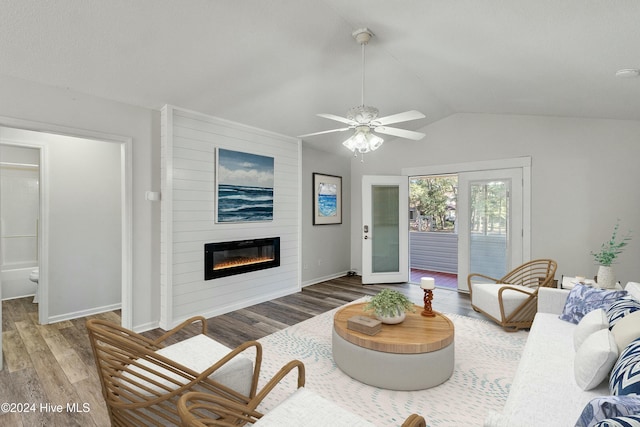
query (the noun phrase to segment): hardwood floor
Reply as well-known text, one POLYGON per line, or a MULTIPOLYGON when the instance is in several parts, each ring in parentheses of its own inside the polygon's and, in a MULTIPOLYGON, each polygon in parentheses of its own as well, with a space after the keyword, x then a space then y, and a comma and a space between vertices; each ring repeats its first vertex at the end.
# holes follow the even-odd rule
MULTIPOLYGON (((37 325, 37 306, 31 302, 31 297, 2 302, 4 368, 0 373, 0 402, 14 405, 8 412, 1 408, 0 426, 109 426, 108 416, 105 408, 85 326, 85 318, 48 325, 37 325), (85 403, 89 405, 88 412, 83 412, 85 403), (60 410, 54 405, 62 405, 60 410)), ((120 323, 119 312, 110 312, 95 316, 120 323)))
MULTIPOLYGON (((86 318, 46 325, 37 325, 37 307, 30 298, 2 301, 3 346, 4 368, 0 373, 0 403, 14 403, 14 412, 0 412, 0 426, 108 426, 109 422, 85 326, 86 318), (55 405, 62 405, 61 412, 55 412, 55 405)), ((392 287, 406 294, 418 305, 422 305, 423 292, 418 285, 403 284, 391 285, 362 285, 359 276, 338 278, 303 288, 301 292, 208 319, 208 335, 231 348, 245 341, 257 339, 367 295, 373 295, 383 288, 392 287)), ((445 289, 436 289, 434 293, 433 308, 438 311, 482 318, 470 308, 469 296, 445 289)), ((93 316, 120 323, 120 312, 110 312, 93 316)), ((164 331, 157 329, 144 333, 150 337, 158 337, 164 331)))
POLYGON ((458 278, 457 274, 450 273, 436 272, 435 271, 419 269, 415 268, 410 268, 410 279, 411 283, 420 284, 421 278, 426 276, 427 277, 433 277, 435 281, 436 288, 446 288, 452 290, 457 290, 458 284, 458 278))

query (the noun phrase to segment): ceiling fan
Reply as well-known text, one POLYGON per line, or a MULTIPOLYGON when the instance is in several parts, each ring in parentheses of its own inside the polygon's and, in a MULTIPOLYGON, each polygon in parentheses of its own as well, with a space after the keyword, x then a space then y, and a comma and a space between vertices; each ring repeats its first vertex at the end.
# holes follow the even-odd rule
POLYGON ((299 136, 300 138, 350 130, 355 130, 354 134, 342 143, 356 155, 359 153, 364 154, 375 150, 381 146, 384 140, 374 133, 384 134, 418 141, 424 137, 424 133, 386 126, 391 124, 425 118, 425 115, 415 110, 408 111, 378 118, 379 109, 371 106, 366 106, 364 102, 365 70, 365 46, 374 34, 367 28, 355 30, 352 34, 355 39, 362 47, 362 103, 348 110, 346 117, 323 113, 317 116, 344 123, 349 126, 299 136))

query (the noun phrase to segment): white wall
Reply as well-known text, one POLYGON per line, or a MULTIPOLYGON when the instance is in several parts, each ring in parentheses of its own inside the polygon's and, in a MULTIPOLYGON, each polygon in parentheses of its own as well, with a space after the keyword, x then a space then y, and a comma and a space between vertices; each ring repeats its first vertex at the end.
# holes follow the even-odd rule
POLYGON ((637 185, 640 180, 638 161, 640 157, 640 121, 599 120, 507 115, 455 114, 422 129, 427 135, 422 141, 387 141, 379 151, 366 156, 364 165, 352 164, 352 209, 351 248, 352 264, 360 270, 362 261, 360 248, 361 202, 361 177, 365 174, 400 174, 401 168, 469 162, 527 156, 532 157, 532 241, 531 253, 533 258, 553 258, 559 262, 557 278, 563 275, 595 276, 597 269, 590 254, 609 238, 616 219, 620 218, 621 231, 633 230, 634 239, 614 267, 618 278, 623 282, 640 279, 640 200, 637 185))
POLYGON ((138 329, 145 329, 157 326, 159 314, 159 204, 146 201, 144 195, 147 190, 159 190, 160 183, 159 178, 159 112, 93 97, 59 88, 50 87, 0 75, 0 116, 80 129, 132 138, 133 164, 133 269, 133 325, 138 329))
POLYGON ((343 275, 351 269, 350 259, 351 197, 351 186, 350 157, 340 156, 313 149, 303 144, 302 157, 302 199, 303 203, 302 214, 302 285, 308 285, 343 275), (342 177, 342 224, 320 225, 313 225, 313 182, 312 177, 314 172, 342 177))
POLYGON ((49 228, 49 319, 64 318, 69 314, 102 307, 120 306, 121 301, 121 258, 122 254, 121 209, 120 144, 65 137, 57 137, 47 141, 48 150, 49 228))

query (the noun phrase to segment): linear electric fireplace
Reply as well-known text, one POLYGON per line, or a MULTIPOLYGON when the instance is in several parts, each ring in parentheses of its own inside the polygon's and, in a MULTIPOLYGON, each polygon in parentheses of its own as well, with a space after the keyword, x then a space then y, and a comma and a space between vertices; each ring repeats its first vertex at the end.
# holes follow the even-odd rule
POLYGON ((205 266, 205 280, 209 280, 222 277, 245 273, 252 271, 272 268, 280 266, 280 237, 268 238, 212 243, 205 244, 204 262, 205 266))

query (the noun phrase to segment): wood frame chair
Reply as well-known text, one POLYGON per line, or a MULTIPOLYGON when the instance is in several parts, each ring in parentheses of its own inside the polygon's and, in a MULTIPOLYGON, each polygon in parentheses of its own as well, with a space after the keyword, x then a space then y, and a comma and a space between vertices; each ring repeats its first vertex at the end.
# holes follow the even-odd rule
POLYGON ((181 419, 181 426, 233 426, 256 422, 264 415, 256 409, 267 395, 292 371, 297 370, 297 389, 305 386, 305 366, 301 361, 293 360, 282 367, 253 398, 246 402, 231 400, 221 395, 199 392, 189 392, 180 397, 177 404, 178 413, 181 419))
POLYGON ((104 397, 109 414, 112 426, 129 426, 152 425, 160 426, 180 425, 180 420, 177 410, 177 404, 179 397, 190 391, 207 392, 241 404, 248 404, 256 395, 262 357, 262 349, 260 343, 253 341, 247 342, 230 351, 208 368, 201 372, 197 372, 158 353, 161 349, 170 347, 166 342, 181 332, 188 326, 201 322, 200 333, 210 340, 226 352, 226 347, 206 337, 206 318, 198 316, 187 320, 158 338, 153 340, 110 322, 98 319, 90 319, 86 323, 104 397), (227 365, 225 369, 230 370, 229 366, 240 358, 245 358, 241 362, 245 366, 251 364, 251 359, 241 354, 250 349, 255 349, 255 355, 248 396, 212 379, 211 376, 227 365))
MULTIPOLYGON (((304 386, 304 365, 298 361, 292 361, 276 374, 253 401, 245 405, 226 399, 220 396, 197 392, 188 392, 178 400, 178 411, 182 420, 182 427, 204 427, 219 426, 223 427, 238 426, 249 424, 261 425, 261 420, 264 415, 255 409, 260 403, 283 377, 294 368, 298 367, 298 389, 304 386)), ((424 418, 416 414, 412 414, 403 422, 402 427, 426 427, 426 422, 424 418)), ((269 425, 286 426, 301 425, 298 420, 289 418, 285 420, 270 420, 269 425)), ((334 404, 312 393, 314 400, 320 400, 319 405, 334 405, 334 404)), ((331 408, 324 406, 318 414, 321 420, 331 408)), ((314 411, 313 407, 305 407, 304 411, 314 411)), ((290 415, 289 411, 285 411, 286 415, 290 415)), ((287 400, 280 404, 286 405, 287 400)), ((337 410, 344 411, 341 407, 337 410)))
POLYGON ((507 331, 513 331, 530 328, 537 310, 538 287, 551 287, 555 285, 554 278, 557 268, 556 261, 549 259, 536 259, 523 264, 509 272, 503 277, 499 279, 476 273, 469 274, 467 279, 472 308, 490 318, 500 325, 507 331), (478 278, 491 282, 489 283, 473 283, 472 281, 478 278))

